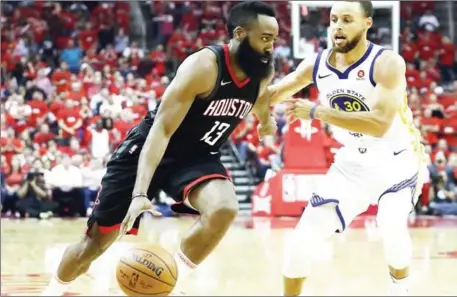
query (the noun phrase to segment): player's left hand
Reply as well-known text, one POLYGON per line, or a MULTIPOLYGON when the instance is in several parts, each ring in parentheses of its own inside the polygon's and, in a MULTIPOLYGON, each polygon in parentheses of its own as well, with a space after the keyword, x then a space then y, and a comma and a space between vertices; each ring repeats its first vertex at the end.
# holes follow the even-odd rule
POLYGON ((135 197, 131 201, 128 211, 121 224, 120 229, 119 238, 122 238, 123 235, 127 234, 127 232, 131 230, 137 218, 144 212, 150 212, 154 216, 161 216, 162 214, 157 211, 149 199, 144 195, 139 195, 135 197))
POLYGON ((271 135, 275 135, 277 128, 277 124, 275 118, 272 116, 270 116, 267 124, 259 124, 257 128, 259 135, 259 139, 262 140, 263 140, 265 136, 271 135))
POLYGON ((315 104, 315 103, 312 102, 306 99, 288 99, 284 101, 287 105, 286 111, 286 115, 288 119, 289 122, 293 122, 298 119, 308 120, 312 119, 310 114, 311 110, 315 104))

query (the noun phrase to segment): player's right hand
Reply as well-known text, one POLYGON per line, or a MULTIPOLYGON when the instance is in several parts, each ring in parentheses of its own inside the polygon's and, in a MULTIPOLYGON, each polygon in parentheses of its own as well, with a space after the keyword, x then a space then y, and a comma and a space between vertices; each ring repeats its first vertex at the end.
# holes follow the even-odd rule
POLYGON ((139 196, 134 198, 133 198, 131 202, 128 210, 126 215, 121 224, 119 236, 121 237, 127 233, 132 228, 134 224, 136 219, 144 212, 150 212, 154 216, 162 216, 162 214, 156 210, 154 206, 149 199, 145 196, 139 196))

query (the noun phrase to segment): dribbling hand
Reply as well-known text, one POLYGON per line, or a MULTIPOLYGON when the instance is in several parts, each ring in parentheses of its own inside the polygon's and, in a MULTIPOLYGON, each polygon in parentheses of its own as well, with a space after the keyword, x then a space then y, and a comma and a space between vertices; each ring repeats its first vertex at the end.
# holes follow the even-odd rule
POLYGON ((154 216, 162 216, 162 214, 156 210, 154 206, 149 199, 145 196, 138 196, 133 198, 131 202, 128 210, 126 215, 121 224, 119 236, 120 238, 128 232, 133 226, 138 216, 144 212, 150 212, 154 216))

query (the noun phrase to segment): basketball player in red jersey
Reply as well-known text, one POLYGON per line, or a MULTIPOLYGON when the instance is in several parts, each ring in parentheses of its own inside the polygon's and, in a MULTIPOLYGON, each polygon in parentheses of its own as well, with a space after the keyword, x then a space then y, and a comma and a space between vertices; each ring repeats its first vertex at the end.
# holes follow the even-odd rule
POLYGON ((261 96, 273 77, 274 71, 272 64, 273 45, 278 33, 278 25, 273 8, 262 2, 253 1, 236 4, 229 13, 228 28, 231 40, 228 45, 206 47, 188 57, 180 66, 175 77, 164 94, 160 106, 144 118, 142 122, 130 131, 121 145, 117 148, 108 164, 94 211, 87 223, 87 233, 80 241, 68 247, 48 287, 42 295, 62 295, 69 284, 88 270, 92 262, 105 252, 121 233, 136 234, 139 224, 138 216, 146 210, 158 216, 150 201, 157 189, 162 189, 178 203, 172 207, 177 212, 200 214, 199 218, 184 238, 175 257, 178 267, 180 280, 194 270, 216 247, 237 215, 238 204, 233 185, 219 159, 219 149, 236 127, 252 110, 259 119, 259 134, 262 136, 275 133, 276 125, 270 114, 270 100, 256 100, 267 96, 261 96))

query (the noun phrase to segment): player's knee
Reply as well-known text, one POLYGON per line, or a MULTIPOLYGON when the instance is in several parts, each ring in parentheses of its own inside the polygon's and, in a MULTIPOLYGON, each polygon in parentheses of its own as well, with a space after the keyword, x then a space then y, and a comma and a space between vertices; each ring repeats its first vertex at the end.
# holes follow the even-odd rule
POLYGON ((88 233, 82 240, 80 243, 80 250, 77 256, 78 260, 83 264, 89 264, 103 254, 109 247, 114 241, 117 237, 117 232, 107 233, 102 233, 95 224, 90 229, 88 233))
POLYGON ((408 220, 408 210, 404 211, 397 205, 392 205, 392 199, 387 199, 380 202, 378 210, 377 218, 377 222, 378 228, 380 232, 383 237, 387 236, 389 239, 392 235, 401 237, 408 233, 408 226, 407 228, 408 220))
POLYGON ((311 207, 307 208, 287 243, 285 249, 285 257, 283 273, 285 277, 292 278, 300 278, 309 276, 311 262, 314 255, 320 253, 325 243, 339 227, 339 221, 334 206, 330 205, 324 205, 315 208, 311 207))
POLYGON ((238 213, 239 206, 236 197, 230 197, 222 198, 216 200, 219 202, 211 208, 205 215, 210 224, 220 225, 224 225, 231 224, 236 217, 238 213))
POLYGON ((189 197, 189 201, 192 206, 199 210, 203 224, 209 226, 213 229, 230 225, 237 215, 239 207, 238 202, 233 185, 230 181, 222 179, 214 179, 202 184, 193 191, 189 197))

